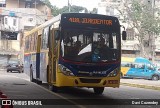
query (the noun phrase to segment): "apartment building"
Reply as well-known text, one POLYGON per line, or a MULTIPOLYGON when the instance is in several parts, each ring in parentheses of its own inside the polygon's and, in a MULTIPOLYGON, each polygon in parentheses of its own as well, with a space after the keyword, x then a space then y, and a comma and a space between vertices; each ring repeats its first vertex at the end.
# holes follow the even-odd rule
MULTIPOLYGON (((125 41, 122 40, 122 56, 133 57, 141 56, 140 55, 140 49, 139 44, 140 44, 137 37, 138 36, 138 32, 134 29, 132 27, 132 22, 128 20, 125 20, 124 16, 121 15, 118 10, 122 10, 124 5, 123 4, 124 2, 128 2, 129 4, 130 0, 101 0, 101 2, 97 5, 99 6, 98 9, 98 13, 101 14, 115 16, 119 18, 120 22, 121 25, 125 26, 127 34, 127 40, 125 41)), ((155 53, 155 60, 160 61, 160 36, 157 35, 154 41, 155 43, 155 49, 154 47, 155 53)), ((141 0, 143 1, 139 1, 145 3, 151 6, 148 6, 152 8, 153 6, 156 7, 160 6, 160 0, 141 0)), ((147 40, 146 42, 143 43, 146 44, 147 44, 147 40)), ((123 13, 125 16, 125 11, 123 13)))
POLYGON ((32 29, 32 28, 41 24, 48 20, 52 17, 51 13, 51 9, 44 3, 44 0, 1 0, 0 3, 0 67, 2 64, 6 64, 10 59, 19 59, 22 63, 23 59, 23 33, 28 30, 32 29))

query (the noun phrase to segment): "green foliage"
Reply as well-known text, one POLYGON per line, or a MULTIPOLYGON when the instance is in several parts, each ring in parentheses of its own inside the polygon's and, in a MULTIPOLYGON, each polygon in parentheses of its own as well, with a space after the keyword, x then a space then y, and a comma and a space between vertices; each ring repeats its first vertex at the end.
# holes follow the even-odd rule
POLYGON ((155 16, 155 14, 160 12, 159 9, 154 9, 156 8, 151 6, 153 5, 150 3, 151 4, 147 3, 149 4, 145 3, 147 4, 141 2, 138 0, 132 0, 131 5, 131 7, 127 7, 131 9, 128 11, 128 15, 130 19, 131 20, 137 25, 135 26, 139 26, 139 28, 143 29, 143 32, 157 33, 160 33, 159 28, 160 30, 160 16, 155 16))
POLYGON ((49 0, 45 0, 44 3, 49 7, 52 9, 53 7, 50 2, 49 0))
MULTIPOLYGON (((44 2, 47 6, 51 8, 52 14, 54 16, 56 16, 63 13, 68 13, 69 11, 69 7, 68 6, 64 6, 64 7, 59 9, 58 7, 54 6, 52 6, 49 0, 45 0, 44 2)), ((73 5, 71 6, 70 7, 70 12, 75 13, 76 13, 80 12, 84 10, 85 13, 88 13, 88 11, 85 7, 73 5)), ((97 9, 95 9, 97 8, 93 9, 93 13, 97 13, 97 9)))
MULTIPOLYGON (((71 7, 70 5, 70 12, 77 13, 83 10, 88 10, 86 8, 79 6, 72 5, 71 7)), ((57 11, 59 11, 59 14, 64 13, 68 13, 69 11, 69 7, 67 6, 65 6, 57 11)))
POLYGON ((132 26, 137 32, 138 30, 137 36, 138 34, 138 39, 140 47, 140 51, 143 57, 144 56, 149 55, 149 54, 153 56, 154 52, 153 54, 154 49, 153 47, 155 43, 154 43, 153 39, 154 41, 155 34, 159 35, 160 33, 160 9, 156 8, 156 5, 152 4, 151 2, 136 0, 130 0, 130 2, 127 1, 129 0, 126 0, 124 4, 124 8, 125 7, 123 11, 119 10, 122 16, 125 12, 125 14, 124 18, 127 17, 125 20, 129 22, 128 24, 132 26), (143 42, 147 40, 149 42, 149 46, 145 48, 143 42))
POLYGON ((98 9, 97 8, 93 8, 93 10, 89 13, 97 14, 98 13, 98 9))

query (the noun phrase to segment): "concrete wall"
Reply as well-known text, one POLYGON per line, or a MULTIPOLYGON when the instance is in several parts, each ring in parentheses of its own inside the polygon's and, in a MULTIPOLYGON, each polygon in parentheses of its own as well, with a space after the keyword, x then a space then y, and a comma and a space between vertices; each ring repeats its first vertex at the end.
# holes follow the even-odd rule
POLYGON ((20 44, 19 40, 0 40, 0 50, 8 51, 12 51, 15 52, 20 51, 20 44))
POLYGON ((6 8, 18 8, 19 7, 19 3, 18 0, 6 0, 6 8))

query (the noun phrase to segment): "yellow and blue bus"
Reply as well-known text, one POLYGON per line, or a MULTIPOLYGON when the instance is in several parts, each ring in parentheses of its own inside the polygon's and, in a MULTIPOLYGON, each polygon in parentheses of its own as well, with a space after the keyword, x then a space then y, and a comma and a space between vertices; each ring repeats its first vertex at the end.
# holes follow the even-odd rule
POLYGON ((157 68, 152 62, 145 58, 141 57, 132 58, 126 57, 122 57, 121 70, 121 76, 127 78, 141 78, 146 79, 159 80, 160 76, 160 72, 157 69, 157 68))
POLYGON ((24 72, 30 75, 30 80, 42 83, 42 81, 48 83, 51 90, 56 92, 61 87, 85 87, 92 88, 96 94, 102 94, 104 90, 104 87, 119 87, 120 81, 120 74, 121 52, 121 38, 126 40, 126 33, 127 32, 123 31, 121 36, 121 25, 116 17, 95 14, 79 13, 64 13, 56 17, 55 17, 25 34, 25 40, 24 63, 24 72))

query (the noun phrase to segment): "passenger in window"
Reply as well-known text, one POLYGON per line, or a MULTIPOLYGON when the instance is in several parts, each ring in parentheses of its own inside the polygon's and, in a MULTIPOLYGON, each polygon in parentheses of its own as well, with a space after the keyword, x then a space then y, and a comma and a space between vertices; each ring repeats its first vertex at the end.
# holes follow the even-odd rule
POLYGON ((74 50, 76 53, 77 55, 81 49, 81 41, 77 41, 75 42, 75 46, 74 50))
POLYGON ((108 51, 109 47, 105 44, 105 39, 101 37, 98 42, 98 48, 103 51, 108 51))
POLYGON ((101 60, 109 60, 113 58, 112 55, 109 54, 109 48, 105 43, 105 39, 102 37, 101 37, 98 42, 98 48, 101 55, 100 54, 101 60))

